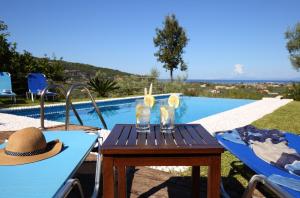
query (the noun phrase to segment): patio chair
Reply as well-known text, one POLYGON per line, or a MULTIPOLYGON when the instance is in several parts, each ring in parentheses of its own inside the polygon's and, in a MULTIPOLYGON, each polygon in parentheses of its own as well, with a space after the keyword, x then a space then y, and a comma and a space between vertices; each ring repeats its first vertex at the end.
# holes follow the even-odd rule
MULTIPOLYGON (((251 197, 252 194, 257 184, 259 183, 263 184, 266 188, 270 190, 274 193, 279 197, 300 197, 300 192, 284 186, 276 184, 270 180, 275 174, 283 177, 295 179, 300 182, 300 177, 296 175, 290 173, 286 170, 282 168, 277 167, 266 162, 259 158, 248 145, 245 145, 226 140, 222 136, 224 132, 220 132, 215 135, 216 138, 222 146, 239 159, 246 165, 256 173, 251 179, 247 188, 244 193, 243 197, 251 197), (273 175, 272 177, 269 176, 273 175)), ((294 134, 288 133, 284 133, 284 136, 288 142, 288 147, 295 149, 300 154, 300 136, 294 134)))
MULTIPOLYGON (((82 187, 79 180, 73 177, 81 165, 99 140, 97 135, 89 135, 82 131, 53 131, 44 133, 47 142, 57 139, 63 142, 64 146, 60 153, 52 157, 36 162, 27 164, 11 166, 0 166, 0 175, 3 180, 5 177, 5 182, 0 182, 0 197, 52 197, 65 197, 75 188, 79 189, 78 197, 83 195, 82 187)), ((0 144, 0 148, 4 148, 5 144, 0 144)), ((97 163, 97 169, 101 169, 100 165, 97 163)))
MULTIPOLYGON (((48 83, 45 75, 41 73, 31 73, 27 75, 28 83, 28 92, 26 93, 27 99, 29 94, 30 96, 31 94, 31 99, 33 103, 34 101, 34 97, 36 96, 40 96, 43 89, 47 87, 48 83)), ((53 98, 58 94, 51 92, 47 91, 46 96, 47 99, 47 96, 52 96, 53 98)))
POLYGON ((15 104, 16 102, 16 95, 13 91, 12 93, 12 89, 10 73, 6 72, 0 72, 0 97, 10 97, 12 101, 14 101, 15 104))

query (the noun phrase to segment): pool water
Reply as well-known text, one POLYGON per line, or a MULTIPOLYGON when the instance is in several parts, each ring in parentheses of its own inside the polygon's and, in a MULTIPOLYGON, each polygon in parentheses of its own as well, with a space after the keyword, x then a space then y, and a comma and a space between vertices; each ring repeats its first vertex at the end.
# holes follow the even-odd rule
MULTIPOLYGON (((175 123, 187 123, 218 113, 238 107, 253 102, 253 100, 237 99, 210 98, 202 97, 196 97, 180 96, 180 105, 175 112, 175 123)), ((101 111, 109 129, 112 129, 115 124, 126 123, 135 123, 135 111, 136 99, 126 99, 117 101, 101 102, 97 103, 101 111)), ((88 126, 103 127, 94 109, 90 103, 85 104, 76 104, 75 106, 83 122, 83 124, 88 126)), ((54 107, 47 107, 45 110, 45 119, 55 121, 65 122, 65 106, 56 106, 54 107)), ((168 97, 162 96, 156 98, 155 104, 151 111, 151 124, 159 124, 160 111, 159 108, 161 104, 166 102, 167 98, 168 97)), ((39 109, 15 110, 11 110, 4 113, 16 114, 30 117, 39 118, 39 109)), ((70 113, 70 122, 73 124, 80 124, 71 110, 70 113)))

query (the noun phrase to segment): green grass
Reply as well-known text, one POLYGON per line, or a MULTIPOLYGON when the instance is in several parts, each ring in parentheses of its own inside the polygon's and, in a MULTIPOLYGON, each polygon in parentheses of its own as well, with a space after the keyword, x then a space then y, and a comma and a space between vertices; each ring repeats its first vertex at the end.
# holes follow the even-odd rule
MULTIPOLYGON (((0 108, 20 107, 27 106, 25 107, 40 105, 40 99, 38 98, 34 100, 34 102, 31 101, 31 99, 19 98, 18 98, 16 102, 16 104, 12 104, 14 103, 9 99, 0 99, 0 108)), ((48 99, 50 100, 45 101, 45 105, 50 104, 65 103, 65 99, 56 99, 53 101, 52 99, 48 99)), ((75 98, 71 100, 73 102, 90 101, 89 98, 75 98)), ((96 97, 94 99, 96 100, 105 99, 101 97, 96 97)))
POLYGON ((300 134, 300 121, 299 123, 300 117, 300 102, 296 101, 294 101, 282 107, 275 111, 271 114, 265 116, 261 119, 258 120, 253 123, 253 125, 259 128, 279 129, 280 130, 287 131, 293 133, 300 134))
MULTIPOLYGON (((15 104, 9 99, 2 99, 1 97, 0 102, 0 108, 5 108, 27 106, 35 106, 40 104, 40 100, 39 99, 35 99, 35 101, 33 102, 29 99, 21 98, 17 98, 17 100, 15 104)), ((46 101, 45 104, 53 104, 61 102, 58 100, 52 101, 52 98, 50 101, 46 101)))

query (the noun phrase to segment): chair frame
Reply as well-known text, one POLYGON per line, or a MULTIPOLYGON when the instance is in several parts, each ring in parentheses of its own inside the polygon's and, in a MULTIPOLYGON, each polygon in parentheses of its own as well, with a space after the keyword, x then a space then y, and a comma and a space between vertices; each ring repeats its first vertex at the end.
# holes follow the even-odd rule
MULTIPOLYGON (((26 92, 26 99, 29 99, 29 95, 32 101, 33 103, 34 101, 34 99, 40 94, 34 93, 28 88, 28 92, 26 92)), ((53 101, 56 95, 54 93, 52 96, 53 101)), ((42 73, 41 74, 45 77, 46 81, 47 81, 46 75, 42 73)), ((47 94, 46 92, 46 96, 45 94, 46 98, 46 101, 48 99, 47 94)), ((29 74, 26 76, 26 77, 28 81, 28 78, 29 74)), ((42 93, 42 90, 41 91, 42 93)))
MULTIPOLYGON (((96 164, 95 179, 95 183, 93 193, 91 197, 92 198, 97 198, 99 193, 101 178, 102 159, 102 155, 100 154, 101 148, 101 146, 103 142, 103 138, 97 133, 98 138, 97 139, 97 143, 96 141, 95 146, 98 142, 98 150, 96 164)), ((80 195, 81 198, 84 198, 83 190, 80 182, 79 179, 75 178, 71 178, 63 185, 55 196, 55 198, 65 198, 69 195, 71 191, 77 187, 79 191, 80 195)))
POLYGON ((84 196, 81 184, 79 180, 77 179, 69 179, 66 183, 59 191, 55 197, 56 198, 66 198, 75 187, 77 187, 79 191, 80 195, 81 198, 84 198, 84 196))
MULTIPOLYGON (((251 198, 255 189, 256 189, 257 184, 259 183, 261 184, 280 198, 293 198, 293 197, 278 185, 270 181, 269 181, 267 177, 261 174, 256 174, 252 176, 249 182, 247 187, 244 192, 242 198, 251 198)), ((220 185, 222 197, 226 198, 230 198, 229 194, 226 191, 223 185, 223 184, 222 180, 220 185)), ((224 132, 217 132, 212 135, 215 137, 219 134, 224 132)))
MULTIPOLYGON (((95 178, 95 183, 93 193, 91 197, 92 198, 97 198, 99 193, 101 178, 101 171, 102 159, 102 155, 100 154, 101 148, 101 146, 103 142, 103 138, 97 133, 98 138, 97 139, 97 143, 95 143, 95 146, 98 142, 98 149, 96 165, 95 178)), ((77 187, 79 191, 80 195, 81 198, 84 198, 83 190, 80 182, 79 179, 75 178, 71 178, 63 185, 55 196, 55 198, 65 198, 69 195, 71 191, 77 187)))
MULTIPOLYGON (((10 97, 10 98, 14 103, 15 105, 16 101, 16 95, 14 92, 11 92, 15 94, 15 95, 10 95, 6 96, 4 95, 0 95, 0 97, 6 98, 10 97)), ((8 74, 11 78, 11 74, 9 72, 5 72, 3 73, 8 73, 8 74)), ((10 83, 12 83, 11 81, 10 83)), ((11 91, 12 91, 12 90, 11 89, 11 91)))
POLYGON ((276 184, 268 180, 266 176, 257 174, 253 176, 252 176, 247 187, 245 191, 244 190, 243 198, 251 198, 256 187, 259 182, 269 190, 275 194, 280 198, 292 198, 292 196, 285 191, 276 184))

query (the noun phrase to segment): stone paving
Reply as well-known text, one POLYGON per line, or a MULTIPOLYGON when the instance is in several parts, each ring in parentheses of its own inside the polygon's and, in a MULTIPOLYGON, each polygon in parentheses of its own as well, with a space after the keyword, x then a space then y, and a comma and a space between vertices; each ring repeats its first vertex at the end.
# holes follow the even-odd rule
MULTIPOLYGON (((40 123, 40 119, 33 118, 22 116, 14 115, 10 114, 0 113, 0 132, 5 131, 14 131, 27 127, 37 127, 37 128, 41 126, 40 123)), ((51 126, 60 125, 64 123, 58 122, 45 120, 45 126, 51 126)))
POLYGON ((264 99, 245 105, 223 112, 198 120, 191 122, 192 123, 198 123, 205 127, 208 131, 212 134, 219 131, 230 130, 235 128, 244 126, 250 124, 255 121, 283 106, 292 101, 291 99, 267 98, 262 98, 264 99))

